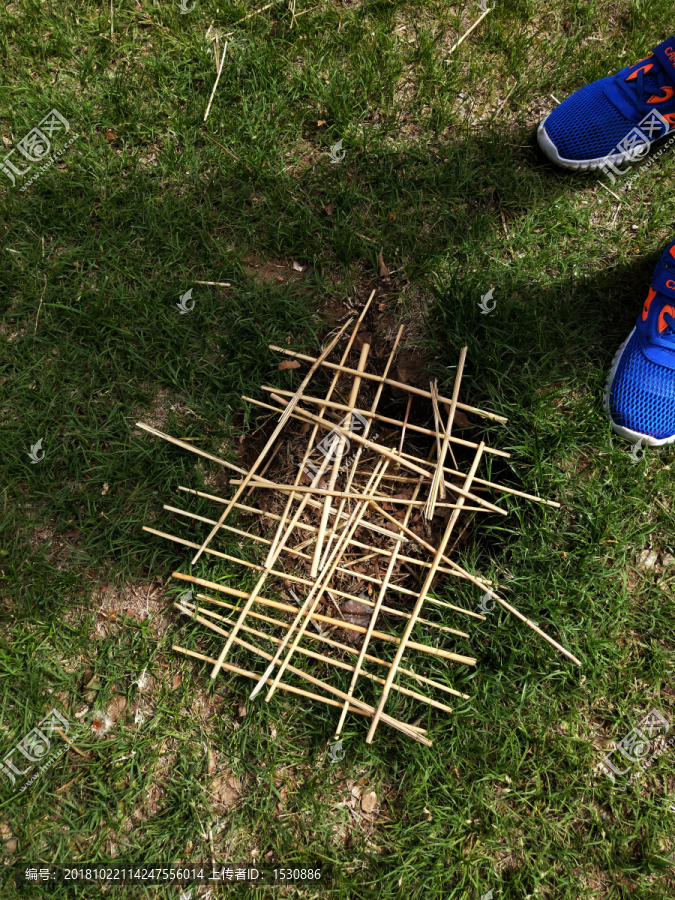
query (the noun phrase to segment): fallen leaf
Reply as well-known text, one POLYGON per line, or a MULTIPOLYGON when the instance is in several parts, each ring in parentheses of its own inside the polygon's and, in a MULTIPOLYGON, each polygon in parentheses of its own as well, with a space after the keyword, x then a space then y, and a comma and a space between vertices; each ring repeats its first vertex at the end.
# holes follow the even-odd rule
POLYGON ((370 791, 363 796, 361 800, 361 807, 364 812, 368 813, 372 812, 376 809, 378 805, 378 801, 376 793, 374 791, 370 791))
POLYGON ((105 130, 105 137, 106 137, 108 141, 114 141, 116 137, 116 133, 110 129, 105 130))
POLYGON ((317 127, 320 127, 326 124, 326 120, 321 120, 317 121, 317 127))
POLYGON ((104 482, 103 489, 101 492, 102 497, 103 496, 108 493, 109 488, 109 484, 104 482))
POLYGON ((387 267, 384 262, 383 255, 383 251, 381 250, 378 255, 377 259, 378 265, 378 275, 383 278, 389 276, 389 271, 387 267))
POLYGON ((390 210, 388 213, 388 217, 389 221, 393 222, 396 221, 396 217, 390 210))
POLYGON ((208 751, 208 774, 211 775, 215 772, 217 765, 217 761, 215 756, 211 748, 209 746, 208 751))
POLYGON ((181 684, 184 676, 180 672, 173 676, 172 685, 172 690, 176 690, 181 684))
POLYGON ((109 717, 115 721, 116 721, 124 711, 127 705, 127 700, 122 694, 113 696, 108 712, 109 717))
POLYGON ((301 426, 300 431, 301 434, 305 434, 309 431, 310 427, 309 423, 305 423, 301 426))
POLYGON ((7 382, 8 379, 5 377, 1 378, 0 379, 0 386, 7 382))
POLYGON ((300 363, 296 360, 285 360, 279 364, 278 369, 280 371, 288 369, 294 369, 300 367, 300 363))
POLYGON ((386 302, 380 302, 378 305, 378 310, 381 312, 385 310, 386 308, 386 302))
POLYGON ((423 811, 428 821, 432 821, 432 816, 428 809, 425 806, 423 811))
POLYGON ((325 210, 326 214, 330 216, 333 214, 334 210, 334 203, 330 202, 325 208, 325 210))
MULTIPOLYGON (((453 420, 453 428, 455 427, 460 428, 471 427, 471 423, 465 413, 456 408, 453 420)), ((450 404, 444 404, 448 416, 450 412, 450 404)))
POLYGON ((241 718, 246 717, 247 711, 246 706, 241 704, 238 708, 238 716, 241 718))
POLYGON ((303 272, 305 267, 298 263, 298 262, 294 261, 292 265, 292 267, 295 271, 299 272, 303 272))
POLYGON ((228 776, 215 779, 211 787, 211 795, 217 803, 225 807, 231 807, 238 801, 241 795, 241 782, 233 775, 228 776))
POLYGON ((356 350, 360 352, 365 344, 372 344, 372 334, 365 332, 359 332, 354 342, 354 346, 356 350))

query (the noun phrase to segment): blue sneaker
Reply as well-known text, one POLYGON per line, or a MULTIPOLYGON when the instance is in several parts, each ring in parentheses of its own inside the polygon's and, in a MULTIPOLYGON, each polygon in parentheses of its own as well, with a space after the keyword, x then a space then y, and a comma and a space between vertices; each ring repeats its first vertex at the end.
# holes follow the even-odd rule
POLYGON ((667 134, 675 125, 675 35, 654 48, 654 54, 613 75, 591 83, 575 92, 550 113, 539 125, 537 136, 541 149, 552 162, 575 171, 593 171, 606 166, 623 175, 629 170, 612 169, 625 161, 633 161, 645 155, 652 143, 667 134))
POLYGON ((616 433, 635 442, 642 437, 646 446, 661 446, 675 441, 675 241, 664 253, 656 267, 648 295, 634 329, 615 355, 606 385, 605 406, 616 433))

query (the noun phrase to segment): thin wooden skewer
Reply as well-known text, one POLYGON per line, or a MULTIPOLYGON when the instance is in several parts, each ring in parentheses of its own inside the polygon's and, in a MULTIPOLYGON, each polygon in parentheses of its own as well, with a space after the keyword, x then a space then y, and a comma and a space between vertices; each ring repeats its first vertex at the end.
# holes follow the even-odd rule
MULTIPOLYGON (((289 663, 290 659, 305 631, 311 615, 315 611, 322 593, 327 587, 333 575, 341 554, 348 541, 352 536, 368 507, 367 501, 355 506, 342 535, 336 544, 314 587, 310 591, 304 601, 303 605, 297 615, 292 628, 285 638, 269 668, 271 672, 274 665, 278 663, 292 633, 298 627, 298 632, 279 667, 272 685, 266 696, 266 702, 270 701, 275 689, 289 663), (303 619, 303 613, 309 609, 309 615, 303 619)), ((366 487, 366 491, 371 484, 379 485, 378 473, 387 467, 388 462, 379 462, 366 487)), ((250 698, 257 692, 255 689, 250 698)))
MULTIPOLYGON (((306 470, 307 463, 314 449, 314 442, 318 431, 319 425, 315 422, 307 444, 307 450, 296 474, 294 485, 299 485, 302 475, 306 470)), ((370 296, 357 320, 341 359, 341 365, 346 362, 360 325, 368 310, 375 292, 373 290, 370 296)), ((282 523, 278 528, 275 534, 273 547, 280 538, 282 529, 290 512, 291 507, 297 496, 292 492, 288 499, 286 507, 283 512, 282 523)), ((330 400, 339 378, 339 373, 335 373, 326 395, 326 401, 330 400)), ((308 503, 319 506, 318 500, 310 499, 308 503)), ((299 521, 297 514, 293 521, 299 521)), ((325 408, 320 411, 325 414, 325 408)), ((322 464, 321 471, 325 468, 322 464)))
MULTIPOLYGON (((356 411, 366 419, 371 418, 384 423, 402 427, 405 422, 391 418, 378 413, 371 413, 358 409, 356 411)), ((332 409, 346 409, 346 404, 328 403, 321 399, 304 393, 300 400, 323 407, 328 406, 332 409)), ((407 428, 413 431, 435 437, 436 432, 430 429, 408 423, 407 428)), ((475 442, 452 436, 451 441, 459 445, 474 449, 478 446, 475 442)), ((264 385, 260 388, 269 393, 275 393, 279 395, 291 395, 291 392, 264 385)), ((511 454, 487 446, 485 451, 505 458, 511 458, 511 454)), ((369 377, 369 373, 362 373, 363 378, 369 377)), ((256 402, 247 397, 245 399, 250 402, 256 402)), ((403 452, 401 456, 407 456, 403 452)))
MULTIPOLYGON (((459 576, 467 579, 510 612, 564 655, 581 667, 581 662, 565 648, 547 634, 538 626, 492 590, 486 582, 472 575, 456 563, 444 556, 442 557, 459 576)), ((413 648, 467 664, 475 664, 476 661, 420 644, 413 648)), ((143 525, 144 531, 187 546, 196 547, 196 544, 174 535, 170 535, 143 525)), ((212 554, 245 566, 261 569, 259 566, 214 550, 208 550, 212 554)), ((422 546, 435 554, 435 549, 414 533, 394 519, 396 526, 406 531, 422 546)), ((331 624, 363 633, 367 629, 337 620, 330 620, 331 624)), ((470 615, 478 615, 443 602, 432 597, 426 598, 440 605, 447 606, 470 615)), ((271 572, 282 578, 303 583, 307 582, 289 574, 271 572)), ((399 641, 388 636, 379 633, 375 636, 381 639, 399 641)), ((205 585, 217 589, 224 589, 209 582, 205 585)), ((187 577, 179 573, 173 572, 174 577, 187 577)), ((403 589, 392 584, 390 588, 402 591, 403 589)), ((407 646, 414 647, 410 641, 407 646)), ((317 614, 316 618, 322 618, 317 614)), ((381 511, 384 516, 388 515, 381 511)))
MULTIPOLYGON (((435 379, 430 382, 430 392, 431 392, 435 426, 436 432, 436 445, 437 457, 440 465, 442 464, 441 443, 440 431, 441 425, 441 418, 438 406, 438 381, 435 379)), ((440 493, 441 499, 445 499, 445 486, 444 479, 440 480, 440 493)))
MULTIPOLYGON (((474 483, 530 500, 556 508, 561 508, 561 504, 555 501, 547 500, 538 496, 529 494, 524 492, 483 479, 476 477, 474 483)), ((416 480, 399 476, 388 475, 383 480, 397 480, 407 482, 413 482, 416 480)), ((444 472, 462 477, 464 473, 454 469, 444 466, 444 472)))
POLYGON ((425 517, 429 520, 433 518, 436 499, 439 483, 443 478, 443 464, 447 451, 458 400, 458 396, 468 347, 464 347, 461 351, 457 371, 453 388, 453 394, 440 456, 437 461, 437 466, 434 476, 429 494, 428 502, 425 512, 425 517))
MULTIPOLYGON (((332 500, 330 492, 325 497, 315 549, 309 576, 315 578, 318 572, 332 500)), ((328 485, 328 491, 334 491, 345 447, 345 436, 340 436, 337 451, 334 458, 331 474, 328 485)), ((361 381, 361 377, 355 376, 351 390, 348 404, 352 410, 355 406, 361 381)), ((360 373, 364 371, 370 349, 370 344, 364 343, 362 347, 357 370, 360 373)), ((347 428, 349 431, 353 420, 351 414, 348 414, 347 428)))
MULTIPOLYGON (((410 461, 408 454, 400 455, 386 447, 369 440, 354 432, 351 436, 358 442, 370 447, 376 452, 390 460, 399 463, 408 469, 431 479, 431 473, 410 461)), ((507 514, 504 510, 475 495, 464 491, 458 486, 446 482, 446 486, 452 491, 468 498, 492 511, 503 515, 507 514)), ((293 417, 312 423, 318 417, 301 409, 300 414, 294 412, 293 417)), ((242 399, 270 409, 275 409, 271 405, 256 401, 251 398, 243 397, 242 399)), ((283 405, 288 401, 273 394, 271 398, 283 405)), ((335 431, 344 433, 340 425, 334 425, 335 431)), ((326 423, 321 422, 324 428, 326 423)), ((281 489, 277 484, 276 489, 281 489)), ((500 451, 492 451, 498 453, 500 451)))
MULTIPOLYGON (((480 17, 476 21, 455 44, 450 48, 449 55, 453 53, 457 48, 480 23, 494 7, 487 8, 480 17)), ((450 60, 446 57, 445 61, 447 62, 450 60)))
MULTIPOLYGON (((422 507, 426 505, 426 501, 415 501, 392 497, 382 492, 366 496, 355 494, 350 494, 337 490, 297 487, 287 484, 279 483, 272 486, 265 484, 254 484, 252 488, 271 489, 286 493, 291 492, 316 494, 320 496, 338 497, 344 500, 377 500, 405 506, 422 507)), ((456 504, 446 503, 437 503, 438 508, 451 509, 456 508, 456 504)), ((476 511, 487 512, 493 511, 488 506, 475 507, 476 511)), ((230 484, 235 485, 241 484, 241 479, 230 479, 230 484)), ((466 509, 474 509, 470 507, 462 507, 466 509)))
MULTIPOLYGON (((411 385, 368 373, 361 376, 371 380, 378 381, 383 380, 385 384, 431 399, 430 392, 424 390, 411 385)), ((506 424, 507 418, 493 414, 465 404, 458 403, 457 408, 506 424)), ((309 362, 316 362, 315 358, 274 345, 269 345, 269 349, 309 362)), ((325 366, 354 376, 354 370, 336 364, 324 362, 325 366)), ((444 403, 450 403, 451 399, 440 396, 439 400, 444 403)))
MULTIPOLYGON (((369 631, 364 640, 359 658, 358 669, 360 667, 370 640, 378 611, 377 607, 372 615, 369 631)), ((387 584, 390 579, 398 549, 400 545, 398 543, 393 552, 382 587, 382 591, 378 597, 378 602, 382 596, 387 584)), ((341 717, 336 734, 339 735, 343 726, 348 710, 348 704, 345 703, 341 715, 341 717)), ((420 476, 413 492, 413 499, 415 499, 422 486, 424 477, 420 476)), ((408 526, 412 510, 409 508, 406 512, 403 525, 408 526)), ((433 457, 434 448, 432 447, 427 458, 427 463, 430 463, 433 457)), ((348 694, 351 696, 356 679, 354 678, 348 694)))
MULTIPOLYGON (((298 652, 318 661, 352 673, 355 671, 355 666, 337 659, 316 652, 303 647, 298 647, 298 652)), ((407 696, 446 712, 452 712, 452 708, 412 690, 393 685, 392 688, 407 696)), ((251 627, 243 625, 241 630, 269 641, 277 645, 282 643, 281 639, 251 627)), ((174 603, 174 606, 186 614, 197 611, 197 606, 191 602, 174 603)), ((235 623, 233 621, 208 609, 202 609, 202 613, 231 626, 235 623)), ((363 676, 380 684, 385 684, 385 679, 363 672, 363 676)), ((291 628, 290 624, 281 622, 281 626, 287 629, 291 628)), ((314 634, 308 633, 309 637, 314 638, 314 634)))
MULTIPOLYGON (((223 528, 260 543, 271 544, 270 540, 230 526, 222 525, 223 528)), ((180 514, 212 525, 213 520, 167 505, 163 505, 164 510, 180 514)), ((449 632, 465 638, 470 638, 468 634, 428 620, 419 619, 420 622, 436 629, 449 632)), ((393 615, 408 619, 410 613, 383 605, 383 610, 393 615)), ((351 599, 369 606, 375 605, 372 601, 357 597, 353 595, 347 595, 351 599)), ((312 558, 294 548, 291 552, 307 560, 312 558)), ((342 567, 338 567, 337 570, 347 574, 354 574, 342 567)), ((361 574, 362 577, 380 584, 381 582, 361 574)), ((340 590, 335 592, 344 595, 340 590)))
MULTIPOLYGON (((237 490, 234 497, 228 504, 219 521, 219 526, 225 520, 231 511, 234 503, 238 500, 266 455, 274 444, 298 402, 300 396, 316 370, 337 343, 350 322, 348 322, 340 330, 321 355, 318 362, 312 366, 297 392, 295 397, 290 400, 280 419, 262 451, 244 479, 242 484, 237 490)), ((192 560, 192 565, 195 565, 201 554, 216 533, 218 528, 214 528, 192 560)))
MULTIPOLYGON (((241 612, 238 622, 220 654, 219 662, 223 660, 229 651, 235 636, 254 600, 256 593, 260 590, 281 550, 288 540, 305 507, 310 495, 301 501, 290 524, 281 538, 281 534, 294 497, 291 492, 281 523, 278 528, 265 565, 265 569, 247 602, 241 612)), ((287 412, 290 405, 297 401, 318 365, 310 370, 285 412, 287 412)), ((246 477, 218 522, 220 525, 237 499, 238 499, 246 483, 246 477)), ((373 296, 373 292, 361 315, 345 353, 349 350, 358 330, 358 324, 363 318, 373 296)), ((325 458, 313 482, 312 487, 317 486, 329 461, 325 458)), ((254 473, 255 469, 271 444, 271 437, 266 447, 250 471, 248 477, 249 483, 254 473)), ((283 413, 273 435, 274 440, 289 417, 283 413)), ((322 360, 326 357, 346 328, 347 323, 322 355, 322 360)), ((217 677, 217 665, 212 672, 212 678, 217 677)), ((300 478, 302 470, 299 470, 296 479, 296 485, 300 478)), ((331 392, 337 381, 336 377, 331 386, 331 392)), ((322 420, 317 416, 316 421, 320 425, 322 420)), ((211 536, 217 531, 217 527, 212 530, 211 536)), ((305 455, 306 460, 310 452, 305 455)))
MULTIPOLYGON (((368 674, 362 671, 362 665, 371 636, 386 593, 387 586, 392 574, 400 544, 397 545, 393 552, 379 593, 375 604, 357 662, 353 669, 352 679, 347 693, 348 697, 352 697, 356 683, 360 674, 368 674)), ((335 734, 337 738, 342 730, 350 704, 346 699, 335 734)), ((384 680, 378 679, 381 683, 386 684, 384 680)))
MULTIPOLYGON (((265 572, 263 567, 254 563, 208 548, 207 553, 226 560, 260 572, 265 572)), ((269 574, 275 577, 311 588, 314 586, 314 582, 300 576, 276 570, 270 570, 269 574)), ((147 526, 143 526, 143 530, 156 536, 193 548, 199 546, 193 542, 175 535, 165 533, 147 526)), ((438 605, 444 606, 477 618, 486 619, 477 614, 441 601, 430 596, 428 600, 438 605)), ((359 602, 363 602, 361 598, 349 593, 333 588, 334 592, 345 598, 359 602)), ((390 589, 415 597, 416 592, 392 583, 390 589)), ((380 582, 378 579, 365 575, 359 577, 379 586, 380 582)), ((449 572, 455 577, 464 577, 477 583, 471 576, 460 574, 454 570, 449 572)))
MULTIPOLYGON (((382 713, 398 666, 405 652, 406 644, 414 626, 415 621, 421 610, 426 595, 431 587, 436 571, 448 542, 455 523, 459 515, 457 510, 452 516, 435 554, 433 564, 427 575, 412 613, 412 617, 408 622, 384 686, 377 711, 372 721, 366 742, 371 744, 380 717, 382 713)), ((478 467, 484 446, 482 441, 465 482, 467 491, 470 487, 472 479, 478 467)), ((461 373, 458 367, 458 380, 461 373)), ((459 359, 461 367, 463 359, 459 359)))
MULTIPOLYGON (((420 683, 436 688, 452 695, 466 699, 470 699, 469 695, 463 694, 435 680, 422 676, 410 669, 399 667, 399 671, 411 677, 420 683)), ((317 634, 307 631, 305 636, 356 656, 359 655, 354 648, 326 636, 322 633, 317 634)), ((250 611, 249 616, 274 625, 287 628, 288 623, 263 614, 250 611)), ((204 594, 198 593, 197 598, 231 610, 236 611, 238 607, 204 594)), ((365 659, 387 668, 391 666, 390 662, 365 653, 365 659)), ((247 596, 244 592, 240 592, 243 597, 247 596)))
POLYGON ((408 420, 412 402, 413 395, 410 394, 403 423, 399 447, 399 455, 402 453, 405 436, 406 429, 408 424, 408 420))
MULTIPOLYGON (((339 702, 315 693, 306 691, 288 684, 281 684, 279 687, 283 690, 312 700, 324 703, 331 706, 338 707, 343 705, 339 702)), ((230 663, 224 662, 222 668, 235 674, 257 680, 259 678, 258 674, 248 671, 230 663)), ((202 661, 215 664, 216 660, 197 652, 183 648, 177 645, 173 645, 172 649, 187 656, 193 657, 202 661)), ((369 713, 356 707, 351 707, 351 711, 360 715, 369 716, 369 713)))
POLYGON ((228 42, 225 42, 221 58, 220 65, 215 83, 214 84, 209 101, 205 114, 203 122, 206 122, 210 111, 213 99, 221 76, 223 65, 227 50, 228 42))
MULTIPOLYGON (((359 465, 362 460, 362 456, 365 446, 360 444, 347 480, 345 493, 349 493, 359 465)), ((401 325, 386 364, 383 376, 387 376, 394 359, 396 352, 404 331, 404 325, 401 325)), ((370 412, 374 414, 378 406, 384 386, 382 381, 378 387, 370 412)), ((366 438, 369 436, 372 425, 372 418, 368 418, 366 424, 364 435, 366 438)), ((345 500, 341 500, 338 515, 336 519, 336 524, 339 520, 345 505, 345 500)), ((332 535, 328 541, 325 557, 327 557, 332 541, 332 535)))
MULTIPOLYGON (((431 741, 423 737, 421 731, 397 720, 383 715, 383 720, 405 734, 431 747, 431 741)), ((303 671, 289 665, 289 670, 300 677, 343 699, 346 695, 334 686, 325 683, 303 671)), ((197 615, 192 615, 190 617, 214 631, 225 636, 232 635, 207 619, 197 615)), ((267 659, 273 658, 260 648, 237 637, 236 643, 248 650, 267 659)), ((352 704, 370 713, 374 712, 374 708, 368 704, 354 698, 352 704)))
MULTIPOLYGON (((247 593, 197 577, 178 572, 173 572, 172 577, 220 592, 246 599, 251 595, 247 593)), ((409 642, 408 647, 433 656, 468 665, 475 665, 478 660, 462 656, 439 648, 413 642, 409 642)), ((322 623, 363 634, 367 631, 365 627, 323 615, 315 612, 308 617, 322 623)), ((255 602, 265 606, 294 614, 298 614, 298 608, 286 603, 257 596, 255 602)), ((390 643, 398 644, 400 639, 384 632, 375 631, 372 636, 390 643)))
MULTIPOLYGON (((280 520, 282 516, 237 503, 236 508, 276 520, 280 520)), ((391 556, 391 551, 381 548, 374 547, 354 539, 349 544, 364 550, 374 550, 381 555, 387 557, 391 556)), ((445 603, 432 597, 428 597, 427 600, 480 619, 484 621, 486 617, 450 604, 445 603)), ((184 487, 178 486, 180 490, 222 503, 227 503, 225 499, 184 487)), ((399 554, 399 560, 424 567, 430 567, 432 563, 414 557, 410 557, 399 554)), ((297 527, 306 531, 317 532, 317 527, 309 524, 298 522, 297 527)), ((417 597, 417 593, 391 583, 390 588, 417 597)), ((460 577, 456 571, 439 566, 438 571, 460 577)), ((465 506, 465 510, 472 509, 465 506)), ((486 584, 492 584, 488 580, 486 584)))

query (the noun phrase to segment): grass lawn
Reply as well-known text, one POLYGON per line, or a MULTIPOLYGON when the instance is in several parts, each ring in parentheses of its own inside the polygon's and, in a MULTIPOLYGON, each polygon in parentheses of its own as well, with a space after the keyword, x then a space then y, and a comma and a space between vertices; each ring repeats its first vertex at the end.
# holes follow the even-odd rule
MULTIPOLYGON (((596 177, 554 170, 536 148, 535 128, 543 115, 575 89, 644 57, 675 29, 670 0, 501 0, 463 43, 450 49, 482 13, 477 3, 448 5, 430 0, 299 0, 290 4, 197 0, 183 13, 175 0, 114 0, 110 3, 13 0, 0 12, 0 129, 5 155, 55 108, 67 124, 51 135, 62 155, 45 172, 15 151, 16 184, 0 169, 0 459, 1 759, 55 707, 67 721, 70 749, 53 733, 54 763, 21 791, 34 774, 0 775, 0 856, 9 868, 112 860, 168 866, 207 858, 323 870, 320 884, 235 889, 245 896, 577 900, 675 898, 675 750, 624 791, 596 768, 605 754, 653 708, 675 724, 674 655, 675 451, 650 448, 638 464, 609 427, 601 406, 604 381, 613 355, 634 324, 656 261, 675 232, 675 156, 670 149, 617 200, 596 177), (505 585, 505 596, 583 661, 579 669, 507 614, 496 610, 447 647, 478 657, 476 670, 456 666, 450 675, 470 697, 445 715, 398 695, 387 711, 426 728, 434 746, 425 748, 383 725, 366 745, 367 720, 348 716, 341 762, 326 757, 340 713, 288 695, 248 702, 252 683, 171 651, 174 642, 216 656, 223 642, 176 613, 171 605, 187 588, 170 574, 177 570, 250 588, 247 571, 203 558, 192 568, 185 549, 142 532, 143 525, 177 533, 182 525, 162 504, 188 505, 178 486, 227 494, 223 469, 134 428, 139 419, 241 465, 268 425, 242 394, 266 400, 261 383, 296 388, 307 369, 280 371, 273 343, 314 354, 351 310, 360 310, 373 289, 376 338, 384 348, 402 321, 406 344, 449 396, 460 347, 469 346, 461 400, 508 417, 508 425, 472 425, 472 433, 513 454, 490 469, 497 480, 562 502, 560 511, 506 497, 509 517, 485 516, 456 556, 471 571, 505 585), (208 28, 228 50, 208 120, 202 121, 217 74, 208 28), (497 308, 482 316, 478 303, 491 288, 497 308), (358 797, 372 790, 379 805, 367 814, 358 797), (190 288, 192 310, 183 315, 176 304, 190 288), (341 140, 345 156, 335 165, 328 151, 341 140), (111 720, 97 736, 91 722, 103 713, 111 720), (377 277, 380 250, 391 275, 377 277)), ((17 886, 2 879, 1 897, 179 897, 179 887, 17 886)), ((478 608, 478 588, 454 585, 453 594, 465 608, 478 608)), ((229 896, 235 888, 202 885, 191 898, 229 896)), ((461 620, 448 610, 436 620, 455 628, 461 620)), ((239 553, 237 538, 219 538, 219 546, 239 553)), ((435 660, 427 671, 443 679, 447 667, 435 660)), ((198 499, 189 508, 209 516, 213 508, 198 499)), ((15 751, 13 765, 25 772, 28 760, 15 751)))

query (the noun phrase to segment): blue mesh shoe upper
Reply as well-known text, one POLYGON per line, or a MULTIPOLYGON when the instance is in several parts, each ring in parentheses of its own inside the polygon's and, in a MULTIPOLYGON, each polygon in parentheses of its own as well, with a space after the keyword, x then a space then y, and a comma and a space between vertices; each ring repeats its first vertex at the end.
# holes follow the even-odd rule
MULTIPOLYGON (((620 71, 615 75, 590 83, 573 94, 552 111, 545 121, 545 130, 562 158, 582 162, 614 155, 621 156, 623 147, 616 148, 650 112, 655 110, 668 121, 670 127, 675 126, 675 36, 654 48, 654 55, 620 71)), ((648 134, 653 141, 667 132, 664 126, 659 133, 648 134)))
POLYGON ((633 334, 623 352, 610 387, 610 412, 614 423, 640 434, 661 440, 675 436, 675 241, 663 255, 656 268, 649 293, 633 334))

